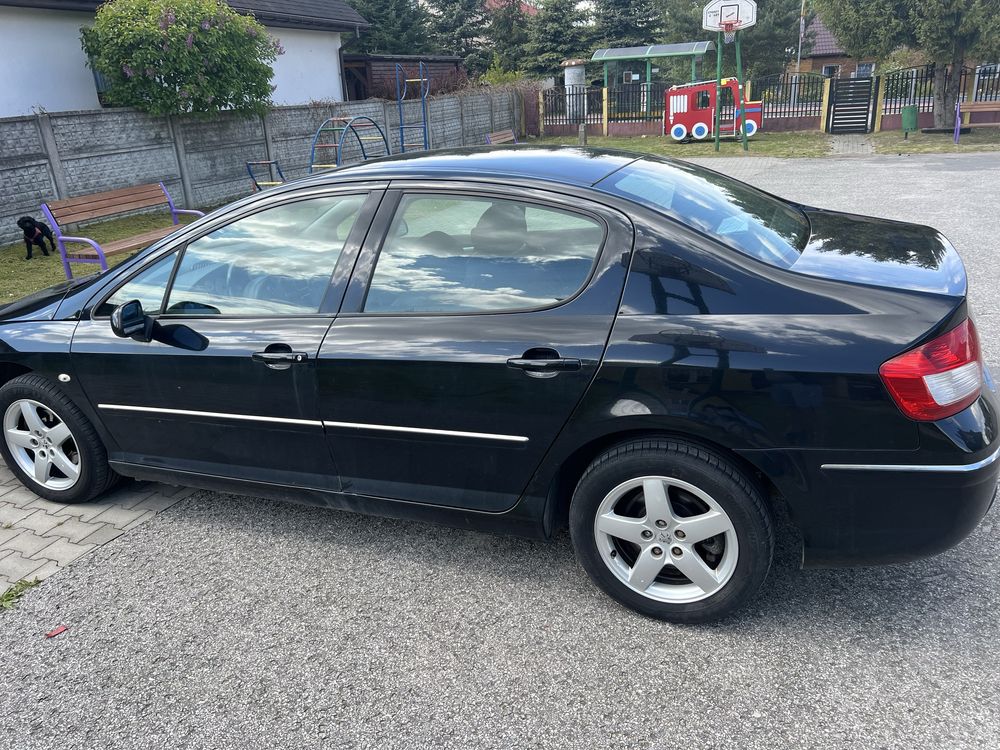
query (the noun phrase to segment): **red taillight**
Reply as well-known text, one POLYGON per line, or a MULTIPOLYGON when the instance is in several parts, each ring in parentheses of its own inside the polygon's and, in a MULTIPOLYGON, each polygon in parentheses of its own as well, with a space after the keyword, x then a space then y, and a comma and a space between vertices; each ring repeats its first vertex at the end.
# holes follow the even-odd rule
POLYGON ((931 421, 945 418, 961 411, 976 401, 980 395, 983 381, 981 355, 976 329, 970 318, 959 326, 923 345, 885 362, 880 369, 880 374, 891 395, 904 413, 914 420, 931 421))

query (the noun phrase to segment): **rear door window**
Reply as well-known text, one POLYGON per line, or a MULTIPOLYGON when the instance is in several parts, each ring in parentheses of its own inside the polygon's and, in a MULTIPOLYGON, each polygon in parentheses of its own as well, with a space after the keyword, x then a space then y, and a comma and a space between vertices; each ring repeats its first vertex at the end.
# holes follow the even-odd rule
POLYGON ((404 194, 378 257, 363 309, 369 313, 457 313, 505 311, 548 307, 572 297, 586 282, 605 238, 604 224, 590 216, 542 205, 491 197, 421 194, 404 194))

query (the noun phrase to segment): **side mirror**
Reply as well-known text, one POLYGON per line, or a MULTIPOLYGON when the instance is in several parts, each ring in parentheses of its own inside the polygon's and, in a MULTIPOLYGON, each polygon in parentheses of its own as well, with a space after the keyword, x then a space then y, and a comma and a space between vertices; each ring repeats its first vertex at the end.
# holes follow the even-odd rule
POLYGON ((132 300, 117 307, 112 311, 110 320, 112 329, 116 336, 123 338, 131 338, 136 341, 147 343, 154 340, 169 346, 192 351, 203 351, 209 346, 209 340, 188 326, 180 324, 162 325, 144 313, 140 300, 132 300))
POLYGON ((140 300, 133 300, 120 305, 113 310, 110 317, 111 328, 115 335, 122 338, 130 338, 142 342, 148 342, 152 340, 152 330, 154 321, 144 313, 140 300))

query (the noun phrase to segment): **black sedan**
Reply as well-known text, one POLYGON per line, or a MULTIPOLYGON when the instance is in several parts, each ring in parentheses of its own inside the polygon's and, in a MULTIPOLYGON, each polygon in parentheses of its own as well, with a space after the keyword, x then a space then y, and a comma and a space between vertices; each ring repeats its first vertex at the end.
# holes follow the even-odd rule
POLYGON ((793 204, 711 171, 680 162, 625 153, 575 149, 495 148, 440 152, 374 161, 291 183, 234 203, 176 232, 110 272, 39 293, 0 309, 0 403, 3 457, 25 486, 56 503, 97 498, 123 476, 309 502, 379 515, 428 519, 466 527, 549 538, 568 524, 580 562, 600 588, 638 612, 675 621, 706 621, 736 610, 760 588, 771 564, 776 513, 783 505, 800 532, 807 567, 902 562, 942 551, 964 538, 990 509, 1000 472, 997 398, 967 307, 965 270, 954 248, 934 229, 793 204))

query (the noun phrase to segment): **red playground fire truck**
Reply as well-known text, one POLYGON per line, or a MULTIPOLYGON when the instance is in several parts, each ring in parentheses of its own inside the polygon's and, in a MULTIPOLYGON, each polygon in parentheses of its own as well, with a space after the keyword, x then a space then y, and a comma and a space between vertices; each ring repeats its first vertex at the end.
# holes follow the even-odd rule
MULTIPOLYGON (((668 134, 677 142, 689 139, 702 140, 714 135, 716 100, 716 81, 712 80, 674 86, 665 92, 664 123, 664 134, 668 134)), ((736 77, 721 80, 723 105, 741 102, 746 110, 746 128, 748 137, 752 137, 762 126, 762 101, 744 101, 742 94, 742 89, 736 77)), ((720 123, 720 137, 735 136, 740 132, 741 120, 739 108, 735 108, 735 120, 722 119, 720 123)))

